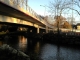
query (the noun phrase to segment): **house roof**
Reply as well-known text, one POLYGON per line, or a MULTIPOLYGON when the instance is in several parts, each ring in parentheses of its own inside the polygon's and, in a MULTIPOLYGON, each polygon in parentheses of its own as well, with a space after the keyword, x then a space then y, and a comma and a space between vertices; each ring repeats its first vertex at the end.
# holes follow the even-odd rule
POLYGON ((77 23, 77 26, 80 25, 80 23, 77 23))

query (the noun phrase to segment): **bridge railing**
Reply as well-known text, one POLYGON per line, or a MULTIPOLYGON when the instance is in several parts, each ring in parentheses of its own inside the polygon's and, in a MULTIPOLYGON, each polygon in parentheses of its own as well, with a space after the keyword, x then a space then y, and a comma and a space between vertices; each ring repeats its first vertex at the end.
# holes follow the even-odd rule
POLYGON ((42 22, 43 24, 42 20, 43 20, 32 8, 27 5, 27 0, 0 0, 2 2, 12 7, 25 13, 29 15, 37 20, 42 22))
POLYGON ((32 16, 37 18, 39 21, 43 20, 34 10, 27 5, 27 10, 30 14, 31 13, 32 16))

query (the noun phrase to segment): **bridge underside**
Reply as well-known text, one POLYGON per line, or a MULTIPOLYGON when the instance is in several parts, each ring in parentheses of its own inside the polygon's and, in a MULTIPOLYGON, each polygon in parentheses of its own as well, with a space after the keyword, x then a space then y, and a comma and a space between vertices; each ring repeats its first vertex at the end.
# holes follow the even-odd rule
MULTIPOLYGON (((37 28, 35 27, 26 25, 13 23, 5 22, 0 22, 0 32, 4 31, 5 33, 6 31, 10 32, 23 31, 25 31, 29 33, 29 32, 33 33, 37 33, 37 28), (21 29, 21 30, 20 31, 20 29, 21 29)), ((40 32, 38 33, 41 33, 45 32, 45 29, 40 29, 40 32)))

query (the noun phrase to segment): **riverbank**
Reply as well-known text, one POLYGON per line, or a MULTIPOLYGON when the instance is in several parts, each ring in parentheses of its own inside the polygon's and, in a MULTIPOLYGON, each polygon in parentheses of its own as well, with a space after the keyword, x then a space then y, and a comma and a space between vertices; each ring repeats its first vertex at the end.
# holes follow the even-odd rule
POLYGON ((19 31, 17 32, 5 33, 6 32, 2 33, 4 32, 0 33, 1 38, 6 39, 6 35, 7 36, 7 40, 8 39, 13 36, 22 35, 23 35, 29 39, 34 39, 32 40, 37 41, 40 40, 38 41, 50 42, 55 44, 66 45, 76 45, 74 46, 78 45, 79 47, 80 43, 80 39, 79 41, 80 37, 80 36, 76 35, 69 35, 63 34, 59 34, 55 33, 57 34, 53 33, 30 33, 23 31, 19 31))
POLYGON ((4 45, 0 46, 0 60, 30 60, 30 57, 24 53, 13 48, 6 44, 2 44, 4 45))
POLYGON ((50 42, 55 44, 64 45, 72 45, 79 46, 80 44, 80 36, 72 35, 59 34, 49 33, 44 35, 43 36, 43 41, 50 42))

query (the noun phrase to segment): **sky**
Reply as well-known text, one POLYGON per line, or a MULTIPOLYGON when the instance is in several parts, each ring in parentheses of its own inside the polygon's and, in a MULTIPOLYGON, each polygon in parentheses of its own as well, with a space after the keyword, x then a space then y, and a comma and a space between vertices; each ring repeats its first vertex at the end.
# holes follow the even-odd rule
MULTIPOLYGON (((52 0, 28 0, 28 4, 36 13, 44 16, 45 11, 45 7, 42 7, 46 5, 46 6, 50 4, 48 3, 52 0), (41 5, 43 6, 40 6, 41 5)), ((46 14, 48 14, 47 10, 47 6, 46 9, 46 14)))
MULTIPOLYGON (((43 15, 50 15, 48 12, 48 7, 46 7, 46 11, 45 12, 45 7, 42 7, 45 6, 49 6, 50 2, 54 1, 52 0, 28 0, 28 4, 37 14, 45 16, 43 15), (41 4, 42 6, 40 6, 41 4)), ((79 19, 80 19, 79 16, 74 14, 73 16, 75 17, 76 15, 76 21, 79 22, 80 22, 79 19)), ((66 16, 67 16, 67 15, 66 14, 66 16)))
MULTIPOLYGON (((39 15, 45 16, 46 15, 50 15, 48 12, 48 7, 47 6, 49 6, 49 3, 54 0, 28 0, 28 5, 39 15), (45 8, 44 6, 46 6, 46 9, 45 8), (41 5, 41 6, 40 7, 40 5, 41 5)), ((53 20, 49 20, 47 21, 51 24, 53 24, 53 20)))

